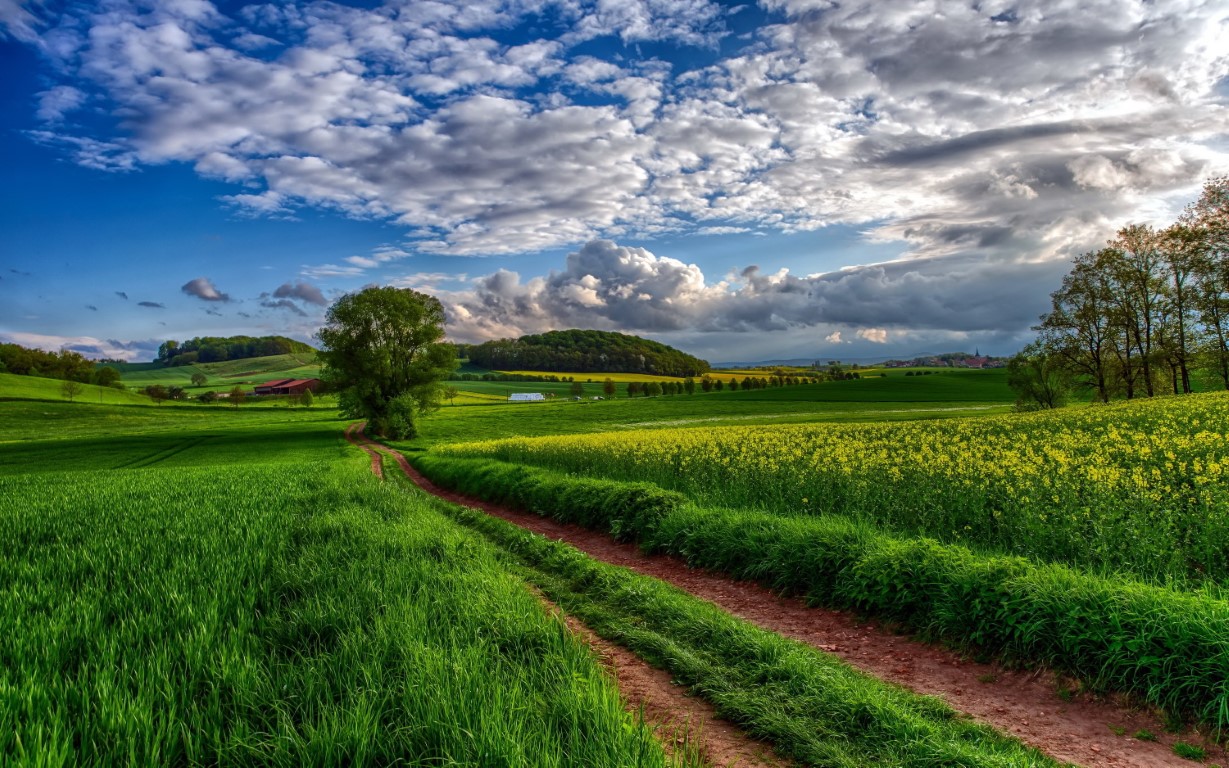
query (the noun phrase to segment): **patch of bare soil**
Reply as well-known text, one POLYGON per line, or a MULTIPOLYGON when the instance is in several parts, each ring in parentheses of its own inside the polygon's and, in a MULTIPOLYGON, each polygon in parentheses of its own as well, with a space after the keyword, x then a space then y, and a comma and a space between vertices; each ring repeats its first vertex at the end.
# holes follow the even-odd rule
MULTIPOLYGON (((612 675, 629 711, 639 713, 654 730, 669 753, 698 755, 707 765, 735 768, 777 768, 791 763, 774 755, 771 745, 753 738, 734 725, 719 717, 708 702, 688 695, 682 687, 672 683, 670 674, 650 665, 628 650, 599 636, 577 619, 568 615, 534 589, 536 595, 552 611, 562 616, 570 630, 592 649, 607 672, 612 675)), ((383 478, 379 451, 386 451, 411 478, 417 474, 400 454, 381 445, 373 443, 362 434, 363 422, 348 426, 345 433, 348 440, 371 456, 373 473, 383 478)))
POLYGON ((475 499, 433 485, 394 450, 376 445, 395 459, 405 475, 426 491, 452 502, 479 509, 541 535, 566 542, 594 558, 666 581, 763 628, 812 645, 877 678, 893 682, 918 693, 940 697, 953 708, 1010 735, 1056 759, 1091 768, 1188 768, 1197 764, 1173 754, 1172 746, 1177 740, 1201 745, 1207 752, 1209 762, 1225 764, 1226 750, 1197 733, 1171 734, 1153 711, 1133 706, 1120 697, 1102 697, 1071 690, 1069 680, 1049 670, 1021 671, 969 660, 955 652, 893 633, 877 623, 863 621, 849 612, 810 607, 798 598, 782 597, 758 585, 688 566, 676 556, 644 554, 636 545, 616 542, 609 535, 475 499), (1154 734, 1156 741, 1135 738, 1136 733, 1154 734))

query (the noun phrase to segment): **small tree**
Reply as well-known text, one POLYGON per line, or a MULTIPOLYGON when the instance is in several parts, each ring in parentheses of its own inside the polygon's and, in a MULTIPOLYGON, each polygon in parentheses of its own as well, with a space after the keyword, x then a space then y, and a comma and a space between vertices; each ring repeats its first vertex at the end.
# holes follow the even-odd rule
POLYGON ((172 400, 181 400, 186 399, 186 392, 183 387, 175 386, 170 386, 167 390, 168 398, 172 400))
MULTIPOLYGON (((300 404, 305 408, 311 408, 314 403, 314 395, 310 389, 305 389, 300 396, 300 404)), ((454 391, 454 397, 455 395, 455 389, 454 391)))
POLYGON ((584 393, 584 385, 580 382, 573 380, 569 388, 570 395, 574 397, 581 397, 584 393))
POLYGON ((193 386, 200 387, 205 385, 208 379, 206 375, 198 371, 193 373, 191 376, 191 382, 193 386))
POLYGON ((217 393, 214 391, 205 391, 196 398, 200 404, 211 404, 217 401, 218 397, 217 393))
POLYGON ((83 386, 81 383, 71 379, 65 379, 61 385, 61 395, 71 403, 77 395, 81 394, 83 390, 83 386))
POLYGON ((640 393, 641 385, 637 382, 628 382, 626 386, 626 391, 629 398, 633 398, 640 393))
POLYGON ((162 385, 150 385, 145 388, 144 392, 150 399, 154 401, 156 405, 169 398, 169 393, 167 388, 162 385))
POLYGON ((1007 384, 1017 393, 1016 410, 1034 410, 1058 408, 1065 404, 1071 389, 1071 376, 1055 356, 1047 354, 1039 342, 1033 342, 1010 360, 1007 367, 1007 384))
POLYGON ((246 395, 244 391, 240 386, 236 385, 229 391, 228 401, 233 407, 238 408, 246 400, 246 395))
POLYGON ((723 391, 724 387, 723 381, 719 379, 715 379, 713 387, 715 391, 723 391))
POLYGON ((704 375, 701 379, 700 385, 702 390, 706 393, 712 391, 713 387, 713 379, 707 375, 704 375))
POLYGON ((106 387, 112 386, 120 380, 121 375, 117 369, 109 366, 101 366, 94 371, 91 377, 93 383, 99 386, 106 387))
POLYGON ((688 377, 684 379, 683 386, 685 393, 689 395, 694 394, 696 387, 695 381, 693 377, 688 377))
MULTIPOLYGON (((454 386, 444 386, 443 395, 449 401, 451 405, 455 405, 455 397, 459 394, 459 390, 454 386)), ((310 390, 304 392, 305 396, 309 394, 310 390)))
POLYGON ((603 383, 603 393, 608 398, 615 397, 617 390, 614 380, 608 376, 603 383))
POLYGON ((652 397, 653 396, 660 396, 663 392, 661 384, 654 381, 647 384, 645 388, 646 392, 646 396, 652 397))
POLYGON ((732 391, 737 391, 739 388, 739 384, 737 378, 731 378, 728 384, 729 389, 732 391))

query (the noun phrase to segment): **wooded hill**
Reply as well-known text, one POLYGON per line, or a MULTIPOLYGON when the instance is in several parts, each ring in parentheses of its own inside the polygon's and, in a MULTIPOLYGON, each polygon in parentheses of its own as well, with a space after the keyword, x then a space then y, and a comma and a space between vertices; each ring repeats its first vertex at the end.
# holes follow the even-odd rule
POLYGON ((303 354, 316 352, 310 345, 282 336, 251 337, 247 336, 226 337, 197 337, 183 342, 168 340, 160 346, 156 362, 169 366, 176 366, 297 353, 303 354))
POLYGON ((664 344, 635 336, 618 333, 593 330, 564 330, 487 342, 476 345, 457 345, 460 357, 468 357, 471 363, 487 369, 608 373, 640 373, 679 377, 698 376, 710 370, 709 363, 664 344))

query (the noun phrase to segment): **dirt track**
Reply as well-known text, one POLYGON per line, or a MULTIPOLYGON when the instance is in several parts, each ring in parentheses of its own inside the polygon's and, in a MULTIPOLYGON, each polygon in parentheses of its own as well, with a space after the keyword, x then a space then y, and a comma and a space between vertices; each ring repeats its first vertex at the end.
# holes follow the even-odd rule
POLYGON ((664 580, 759 626, 806 643, 838 657, 869 674, 921 693, 941 697, 951 706, 1060 760, 1090 767, 1137 768, 1188 768, 1198 764, 1174 755, 1171 744, 1181 739, 1207 748, 1209 762, 1225 764, 1225 751, 1192 734, 1170 735, 1153 712, 1132 708, 1112 699, 1065 693, 1068 687, 1054 672, 1006 670, 997 665, 976 663, 950 651, 894 634, 845 612, 809 607, 796 598, 783 598, 753 583, 737 581, 716 573, 690 568, 677 557, 643 554, 636 545, 619 543, 604 534, 468 497, 437 487, 420 474, 397 452, 348 429, 347 436, 371 454, 378 450, 393 458, 404 473, 423 490, 450 501, 481 510, 535 532, 566 542, 594 558, 664 580), (1160 739, 1154 742, 1131 738, 1143 729, 1160 739))

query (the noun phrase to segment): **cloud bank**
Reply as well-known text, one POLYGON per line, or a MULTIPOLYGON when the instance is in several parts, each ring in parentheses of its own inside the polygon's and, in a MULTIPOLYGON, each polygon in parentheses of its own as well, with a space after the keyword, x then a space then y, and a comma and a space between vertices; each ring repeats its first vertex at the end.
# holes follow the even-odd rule
MULTIPOLYGON (((913 3, 909 0, 761 0, 762 25, 745 43, 732 40, 727 7, 705 0, 482 0, 350 8, 320 1, 247 6, 229 18, 208 2, 144 5, 119 1, 34 24, 35 7, 0 6, 11 34, 37 40, 65 81, 45 91, 40 110, 49 127, 30 135, 93 167, 122 169, 167 162, 191 163, 201 175, 235 184, 230 203, 264 216, 312 205, 402 223, 417 251, 477 255, 529 252, 590 241, 674 232, 814 229, 833 223, 865 224, 872 239, 901 241, 919 258, 995 248, 1038 259, 1066 257, 1095 229, 1140 214, 1168 194, 1190 190, 1210 168, 1224 168, 1228 21, 1218 0, 1147 3, 1113 0, 1074 4, 1066 0, 913 3), (124 118, 107 136, 75 134, 59 123, 92 97, 124 118), (699 50, 703 66, 628 55, 610 45, 579 53, 576 46, 595 40, 699 50)), ((380 260, 355 256, 358 272, 380 260)))
POLYGON ((783 269, 767 274, 754 265, 716 282, 706 278, 699 266, 608 241, 593 241, 567 256, 565 268, 523 282, 518 274, 503 269, 474 280, 471 290, 436 292, 448 310, 450 334, 459 340, 476 341, 568 327, 590 327, 657 334, 682 333, 740 334, 823 329, 828 343, 840 344, 843 337, 884 345, 895 332, 946 334, 1010 335, 1027 329, 1045 308, 1046 297, 1066 269, 1062 263, 1020 261, 1008 264, 976 258, 917 259, 805 276, 794 275, 783 269))

